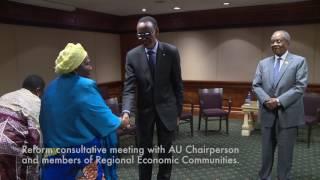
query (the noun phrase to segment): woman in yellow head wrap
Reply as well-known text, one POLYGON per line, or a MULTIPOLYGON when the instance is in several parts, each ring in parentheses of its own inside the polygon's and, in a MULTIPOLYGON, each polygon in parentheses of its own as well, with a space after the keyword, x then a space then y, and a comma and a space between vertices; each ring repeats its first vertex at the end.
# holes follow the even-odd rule
POLYGON ((80 75, 85 77, 89 77, 92 67, 90 64, 90 60, 87 53, 81 44, 77 43, 79 44, 68 43, 66 47, 60 52, 55 62, 56 66, 55 67, 55 72, 59 74, 67 74, 72 72, 76 72, 80 73, 80 75))
POLYGON ((94 177, 94 179, 102 179, 103 175, 107 179, 117 179, 116 168, 115 164, 107 164, 103 167, 100 162, 93 162, 85 162, 85 159, 92 157, 99 157, 114 158, 114 155, 110 154, 107 148, 117 147, 116 129, 121 126, 126 126, 129 122, 123 122, 109 110, 99 92, 95 81, 88 78, 92 69, 88 55, 84 48, 79 44, 68 43, 66 47, 59 54, 55 62, 55 72, 60 75, 50 83, 43 96, 40 117, 40 125, 43 135, 44 147, 49 148, 64 148, 67 150, 79 150, 83 147, 92 148, 90 147, 103 148, 109 153, 88 153, 83 152, 77 153, 59 153, 49 156, 49 159, 58 161, 66 157, 75 161, 67 164, 44 164, 42 168, 42 179, 48 179, 73 179, 94 177))

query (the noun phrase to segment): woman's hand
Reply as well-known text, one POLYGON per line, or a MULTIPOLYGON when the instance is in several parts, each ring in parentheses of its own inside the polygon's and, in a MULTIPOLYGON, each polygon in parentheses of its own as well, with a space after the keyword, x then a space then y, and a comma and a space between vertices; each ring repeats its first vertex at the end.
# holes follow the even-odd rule
POLYGON ((122 117, 120 118, 121 120, 121 128, 129 128, 130 126, 130 121, 129 114, 127 113, 123 113, 122 117))

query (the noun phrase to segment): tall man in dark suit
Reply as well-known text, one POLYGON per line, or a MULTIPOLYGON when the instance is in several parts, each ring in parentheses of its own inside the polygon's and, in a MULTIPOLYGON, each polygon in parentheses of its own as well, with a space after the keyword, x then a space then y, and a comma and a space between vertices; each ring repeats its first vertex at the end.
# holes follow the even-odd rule
POLYGON ((288 52, 290 37, 289 33, 283 30, 274 32, 271 38, 271 46, 274 56, 268 57, 260 61, 257 68, 255 78, 253 81, 253 88, 260 103, 260 114, 262 129, 262 166, 259 174, 259 178, 264 180, 271 179, 271 172, 273 164, 274 154, 276 146, 278 146, 278 158, 277 175, 279 180, 285 180, 290 179, 289 174, 292 166, 293 152, 294 146, 296 139, 298 126, 304 124, 304 116, 303 95, 307 84, 308 72, 306 58, 288 52))
MULTIPOLYGON (((183 84, 181 76, 180 59, 179 53, 176 47, 172 45, 158 41, 157 36, 159 32, 157 21, 152 17, 146 16, 139 19, 137 26, 137 38, 141 41, 141 45, 129 51, 126 58, 126 73, 123 94, 123 119, 128 119, 135 97, 137 101, 137 111, 136 118, 138 145, 141 148, 153 148, 153 138, 154 126, 156 125, 157 129, 158 145, 164 147, 167 153, 160 153, 158 158, 171 158, 172 154, 167 152, 171 145, 174 137, 174 132, 176 128, 182 108, 183 96, 183 84)), ((152 164, 139 164, 139 178, 145 180, 150 180, 152 173, 152 164)), ((171 174, 172 164, 159 164, 159 171, 157 177, 159 179, 170 179, 171 174)), ((145 152, 142 158, 152 158, 152 153, 145 152)))

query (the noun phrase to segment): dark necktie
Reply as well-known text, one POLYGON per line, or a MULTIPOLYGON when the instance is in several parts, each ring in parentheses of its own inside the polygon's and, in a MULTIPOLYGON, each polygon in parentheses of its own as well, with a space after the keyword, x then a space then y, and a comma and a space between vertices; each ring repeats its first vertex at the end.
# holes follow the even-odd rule
POLYGON ((148 52, 147 52, 149 57, 149 61, 151 62, 154 67, 156 63, 156 59, 155 54, 152 50, 148 50, 148 52))
POLYGON ((148 59, 149 65, 153 76, 155 67, 156 62, 156 58, 155 53, 151 50, 149 50, 147 51, 148 55, 148 59))
POLYGON ((280 73, 280 61, 283 59, 280 57, 276 59, 276 65, 274 67, 274 85, 275 85, 279 77, 280 73))

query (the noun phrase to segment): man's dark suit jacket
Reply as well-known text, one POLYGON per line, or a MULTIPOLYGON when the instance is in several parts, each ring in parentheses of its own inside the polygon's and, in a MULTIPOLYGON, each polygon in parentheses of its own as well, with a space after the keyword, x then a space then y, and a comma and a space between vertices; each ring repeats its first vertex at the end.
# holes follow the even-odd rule
POLYGON ((177 118, 181 114, 183 99, 183 84, 181 76, 180 57, 177 48, 167 43, 159 42, 157 51, 154 77, 153 77, 144 47, 141 45, 129 51, 126 58, 126 73, 123 94, 123 105, 122 110, 126 110, 131 111, 134 104, 134 101, 136 97, 137 113, 137 122, 138 128, 145 122, 154 117, 154 109, 158 114, 160 119, 169 131, 171 131, 175 129, 177 125, 177 118))

